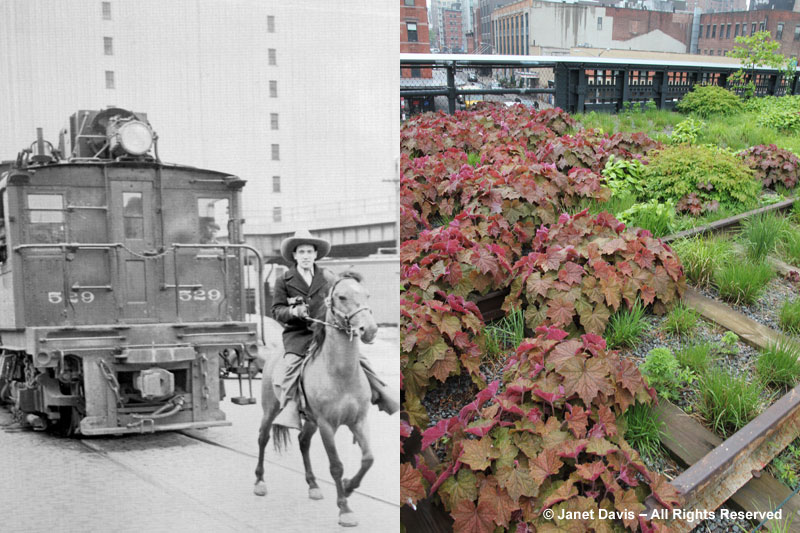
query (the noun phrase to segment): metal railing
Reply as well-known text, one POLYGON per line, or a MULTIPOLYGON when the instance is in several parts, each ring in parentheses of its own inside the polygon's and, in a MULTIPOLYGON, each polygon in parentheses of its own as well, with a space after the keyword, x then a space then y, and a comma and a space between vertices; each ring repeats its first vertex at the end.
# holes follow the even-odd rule
MULTIPOLYGON (((744 91, 744 86, 729 83, 730 75, 740 69, 737 63, 729 64, 651 60, 623 60, 612 58, 586 57, 413 54, 400 54, 401 81, 400 90, 403 118, 419 112, 445 110, 452 114, 457 110, 467 108, 479 101, 503 102, 509 104, 517 102, 536 108, 559 107, 571 113, 594 111, 616 112, 623 110, 627 102, 638 106, 652 100, 659 109, 671 109, 696 83, 722 86, 740 93, 744 91)), ((756 96, 800 94, 800 78, 796 74, 788 80, 780 70, 758 68, 748 72, 747 81, 753 80, 756 96)))

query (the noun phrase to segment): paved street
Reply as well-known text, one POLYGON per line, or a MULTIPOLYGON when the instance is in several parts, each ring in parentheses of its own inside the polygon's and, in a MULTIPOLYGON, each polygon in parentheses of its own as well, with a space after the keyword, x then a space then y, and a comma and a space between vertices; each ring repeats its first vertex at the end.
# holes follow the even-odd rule
MULTIPOLYGON (((326 456, 317 435, 312 444, 312 460, 325 500, 309 501, 294 431, 292 449, 280 456, 269 446, 266 465, 267 497, 252 495, 257 447, 257 432, 261 411, 259 405, 239 406, 226 402, 224 409, 234 426, 191 432, 77 440, 28 431, 0 431, 0 501, 5 511, 0 519, 0 531, 38 532, 55 530, 69 532, 104 531, 221 531, 345 531, 337 523, 338 511, 326 456)), ((399 515, 398 414, 390 417, 374 408, 370 412, 371 441, 376 460, 358 491, 348 501, 361 522, 355 531, 381 532, 398 531, 399 515)), ((375 344, 363 347, 379 374, 397 390, 399 382, 397 329, 383 328, 375 344)), ((353 475, 360 462, 360 452, 345 428, 336 435, 346 475, 353 475)), ((228 394, 239 394, 235 380, 226 380, 228 394)), ((10 423, 10 414, 0 409, 0 426, 10 423)), ((254 382, 254 392, 261 383, 254 382)))

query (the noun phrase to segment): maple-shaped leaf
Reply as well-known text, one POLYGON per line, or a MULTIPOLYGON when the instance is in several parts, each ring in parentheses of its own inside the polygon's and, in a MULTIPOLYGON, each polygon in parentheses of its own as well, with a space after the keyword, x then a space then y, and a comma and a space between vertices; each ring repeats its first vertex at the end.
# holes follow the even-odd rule
POLYGON ((577 356, 578 352, 582 350, 582 343, 574 339, 571 339, 557 344, 545 357, 545 363, 552 364, 556 371, 560 371, 564 364, 577 356))
POLYGON ((553 270, 557 270, 566 256, 566 251, 557 247, 550 247, 546 252, 541 265, 543 271, 553 270))
POLYGON ((615 311, 618 310, 621 300, 622 285, 616 275, 612 275, 600 280, 600 285, 608 305, 612 307, 615 311))
POLYGON ((614 493, 614 506, 616 510, 620 512, 623 523, 634 531, 638 529, 638 519, 639 513, 645 511, 645 506, 639 500, 634 489, 628 490, 621 490, 614 493))
POLYGON ((564 463, 559 458, 557 450, 553 448, 549 448, 542 451, 536 458, 529 461, 529 468, 531 477, 537 484, 541 484, 548 478, 557 474, 564 463))
POLYGON ((497 272, 499 267, 497 259, 490 251, 483 247, 474 248, 472 254, 471 263, 476 266, 479 271, 485 274, 493 274, 497 272))
POLYGON ((448 335, 453 341, 456 333, 462 331, 462 326, 461 321, 458 316, 448 314, 443 316, 439 319, 433 319, 433 321, 438 327, 441 332, 448 335))
POLYGON ((597 303, 594 307, 590 307, 591 310, 583 313, 579 315, 581 324, 588 333, 602 334, 605 330, 611 315, 610 309, 602 303, 597 303))
POLYGON ((574 406, 571 411, 565 414, 565 419, 570 430, 576 438, 581 439, 586 435, 586 430, 588 423, 588 414, 590 413, 580 406, 574 406))
POLYGON ((446 353, 449 348, 445 340, 441 337, 438 337, 434 343, 420 350, 419 355, 419 362, 423 364, 426 368, 430 368, 435 361, 445 358, 446 353))
MULTIPOLYGON (((485 419, 481 418, 472 422, 471 422, 465 430, 465 432, 479 437, 482 437, 490 432, 493 427, 497 424, 497 421, 493 419, 485 419)), ((473 442, 471 441, 464 441, 467 442, 473 442)))
POLYGON ((615 390, 608 378, 609 370, 605 361, 594 358, 583 360, 577 357, 566 363, 558 373, 564 377, 563 384, 568 398, 573 394, 577 394, 588 408, 599 393, 609 395, 615 390))
POLYGON ((453 531, 460 533, 492 533, 495 529, 493 520, 494 510, 487 504, 480 503, 476 506, 474 502, 470 500, 461 500, 450 513, 454 520, 453 531))
POLYGON ((412 351, 417 341, 417 336, 413 333, 407 332, 406 333, 404 329, 401 333, 401 347, 404 352, 408 353, 412 351))
POLYGON ((648 285, 644 284, 640 286, 640 294, 641 298, 645 305, 649 305, 653 303, 654 299, 655 299, 656 293, 655 289, 648 285))
POLYGON ((493 445, 493 438, 485 436, 477 440, 467 440, 463 441, 463 451, 459 459, 463 463, 469 465, 473 470, 478 471, 484 470, 490 466, 493 459, 499 458, 500 454, 499 450, 495 449, 493 445))
POLYGON ((603 438, 594 438, 589 440, 586 450, 589 453, 600 456, 605 456, 614 451, 619 450, 618 447, 607 440, 603 438))
POLYGON ((564 458, 575 459, 586 447, 589 442, 585 439, 572 440, 568 439, 562 442, 557 449, 560 458, 564 458))
POLYGON ((418 501, 426 497, 426 492, 424 487, 422 474, 409 463, 402 463, 400 467, 400 505, 408 505, 415 508, 418 501))
MULTIPOLYGON (((478 480, 474 472, 465 468, 461 468, 455 476, 451 475, 444 480, 438 490, 443 499, 446 503, 448 509, 454 509, 462 500, 473 501, 477 499, 478 491, 478 480)), ((432 486, 431 492, 435 491, 432 486)))
POLYGON ((652 496, 656 498, 663 506, 671 510, 680 503, 680 494, 676 488, 668 482, 668 480, 662 475, 657 473, 653 473, 654 479, 650 484, 650 488, 652 492, 652 496))
POLYGON ((436 361, 431 366, 429 370, 431 375, 441 382, 443 382, 451 375, 457 375, 460 368, 459 360, 455 353, 452 349, 448 349, 444 358, 436 361))
POLYGON ((517 502, 521 496, 525 496, 534 497, 538 495, 539 488, 539 484, 535 482, 528 470, 512 464, 513 465, 504 465, 498 468, 496 475, 499 485, 506 489, 513 501, 517 502))
POLYGON ((575 312, 574 302, 566 296, 558 296, 548 301, 547 317, 551 319, 554 325, 561 326, 565 326, 572 323, 575 312))
POLYGON ((499 487, 495 479, 490 477, 487 481, 481 488, 479 494, 479 505, 491 510, 489 513, 492 517, 495 524, 507 528, 511 519, 513 512, 518 510, 518 506, 512 500, 505 489, 499 487))
POLYGON ((559 280, 570 285, 580 283, 584 273, 583 267, 571 261, 567 261, 558 273, 559 280))
POLYGON ((548 290, 552 287, 553 283, 552 274, 543 276, 540 272, 535 272, 529 276, 526 281, 526 285, 527 291, 531 294, 539 295, 543 297, 546 297, 548 290))
POLYGON ((626 245, 625 241, 621 238, 617 237, 610 240, 604 243, 600 246, 600 250, 602 254, 609 255, 616 253, 617 251, 625 249, 626 245))
POLYGON ((616 416, 612 410, 606 405, 601 405, 598 410, 597 414, 598 420, 598 424, 602 424, 604 430, 605 436, 612 437, 617 435, 616 416))
POLYGON ((421 428, 427 427, 429 420, 427 412, 424 406, 422 405, 419 397, 415 395, 411 395, 407 394, 403 406, 403 410, 407 413, 409 422, 411 424, 421 428))
POLYGON ((542 505, 542 509, 546 509, 560 502, 578 495, 578 492, 574 485, 574 481, 570 478, 562 484, 546 498, 542 505))
POLYGON ((606 467, 602 460, 598 460, 591 463, 580 463, 576 464, 576 472, 581 479, 591 482, 597 479, 606 469, 606 467))
POLYGON ((627 359, 619 358, 614 374, 616 381, 633 394, 644 387, 642 376, 635 363, 627 359))
POLYGON ((532 459, 536 458, 542 449, 542 440, 541 436, 530 433, 526 431, 514 433, 512 438, 514 443, 528 458, 532 459))

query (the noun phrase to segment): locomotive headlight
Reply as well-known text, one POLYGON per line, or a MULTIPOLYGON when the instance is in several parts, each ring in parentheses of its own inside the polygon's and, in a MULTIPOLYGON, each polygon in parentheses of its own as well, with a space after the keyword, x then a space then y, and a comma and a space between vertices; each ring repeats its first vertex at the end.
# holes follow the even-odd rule
POLYGON ((143 122, 136 120, 131 120, 121 125, 116 133, 118 141, 124 151, 131 155, 137 156, 144 154, 149 151, 152 146, 154 138, 153 132, 148 125, 143 122))

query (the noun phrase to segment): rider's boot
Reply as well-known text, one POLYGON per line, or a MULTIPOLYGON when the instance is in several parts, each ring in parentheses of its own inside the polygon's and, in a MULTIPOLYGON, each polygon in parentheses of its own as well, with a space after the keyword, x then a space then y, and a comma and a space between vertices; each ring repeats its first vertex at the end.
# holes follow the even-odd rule
POLYGON ((300 429, 301 425, 298 403, 294 400, 288 400, 286 404, 273 422, 273 425, 283 426, 287 428, 300 429))

